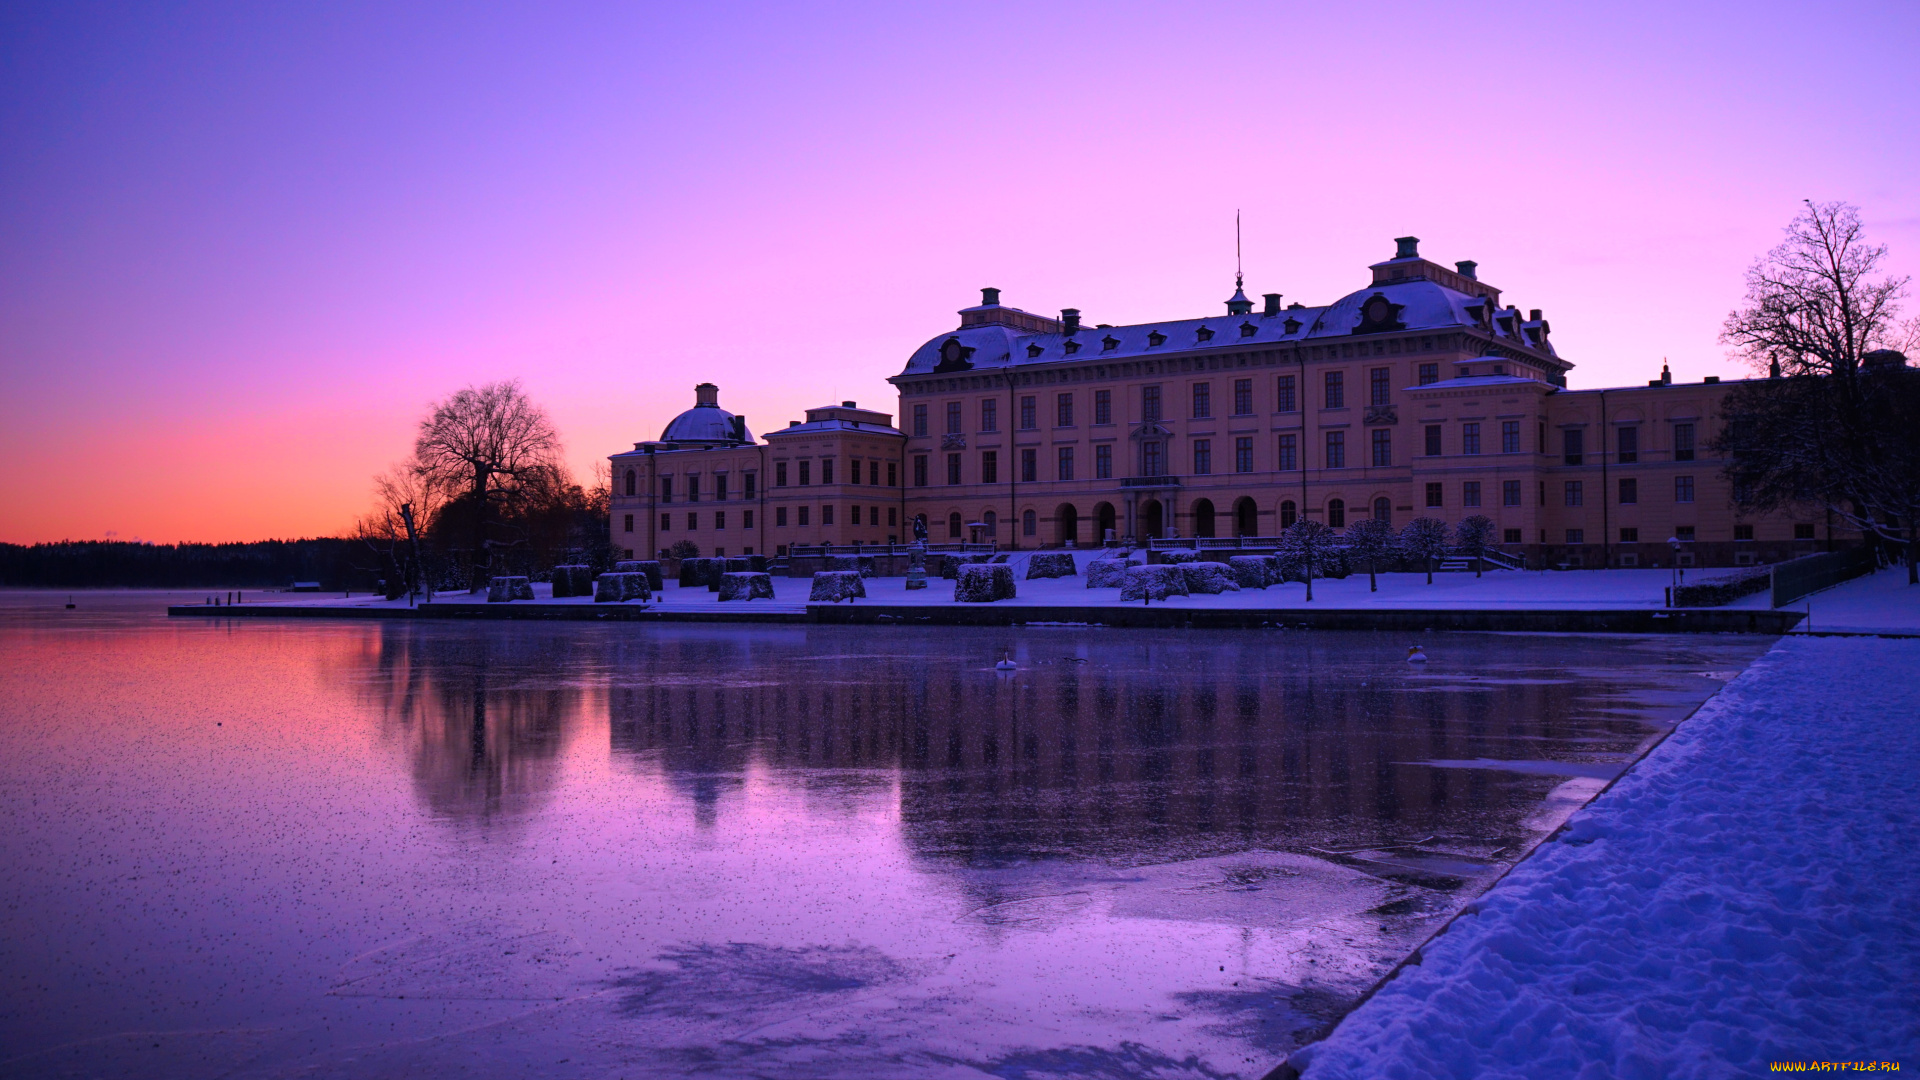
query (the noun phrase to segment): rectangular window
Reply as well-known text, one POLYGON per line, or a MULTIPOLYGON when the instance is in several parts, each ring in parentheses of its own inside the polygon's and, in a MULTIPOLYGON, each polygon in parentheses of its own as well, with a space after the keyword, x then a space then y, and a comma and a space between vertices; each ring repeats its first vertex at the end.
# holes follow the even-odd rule
POLYGON ((886 483, 888 487, 898 486, 898 473, 897 462, 888 462, 886 465, 886 483))
POLYGON ((754 511, 750 509, 742 511, 743 520, 742 527, 749 530, 753 529, 754 525, 754 511))
POLYGON ((913 460, 913 480, 914 486, 927 486, 929 482, 928 455, 914 455, 913 460))
POLYGON ((1570 545, 1579 545, 1584 543, 1584 529, 1570 528, 1565 531, 1566 543, 1570 545))
POLYGON ((1501 421, 1501 454, 1514 454, 1521 452, 1520 439, 1520 425, 1518 421, 1501 421))
POLYGON ((801 461, 797 463, 798 465, 798 484, 801 486, 810 486, 812 479, 812 463, 809 461, 801 461))
POLYGON ((1429 508, 1438 508, 1444 506, 1444 499, 1443 495, 1444 487, 1443 483, 1437 482, 1427 482, 1425 486, 1425 506, 1429 508))
POLYGON ((887 513, 887 523, 889 527, 896 527, 898 523, 897 518, 897 507, 889 507, 887 513))
POLYGON ((664 533, 671 530, 671 514, 665 513, 660 514, 660 522, 659 531, 664 533))
POLYGON ((1278 436, 1277 444, 1276 467, 1277 471, 1292 471, 1298 468, 1297 455, 1297 437, 1291 433, 1278 436))
POLYGON ((715 476, 715 501, 727 501, 729 493, 729 477, 725 473, 715 476))
POLYGON ((962 403, 957 401, 946 402, 946 434, 958 434, 963 430, 962 410, 962 403))
POLYGON ((1638 543, 1638 528, 1624 527, 1619 530, 1619 540, 1623 543, 1638 543))
POLYGON ((989 398, 980 401, 980 431, 989 433, 997 431, 997 399, 989 398))
POLYGON ((1056 479, 1062 481, 1070 481, 1075 479, 1074 471, 1074 447, 1070 446, 1057 447, 1057 462, 1056 479))
POLYGON ((1696 538, 1696 526, 1677 526, 1675 529, 1675 538, 1685 542, 1693 542, 1696 538))
POLYGON ((1325 468, 1332 469, 1345 468, 1345 431, 1337 431, 1326 432, 1326 451, 1325 468))
POLYGON ((1617 461, 1622 464, 1630 464, 1637 463, 1638 440, 1638 427, 1628 426, 1619 428, 1616 432, 1617 450, 1617 461))
POLYGON ((686 478, 687 498, 688 502, 698 502, 700 497, 700 488, 698 475, 690 475, 686 478))
POLYGON ((1390 368, 1372 368, 1370 372, 1370 404, 1376 407, 1384 407, 1391 405, 1390 368))
POLYGON ((1324 376, 1324 408, 1335 409, 1344 407, 1344 373, 1340 371, 1327 371, 1324 376))
POLYGON ((1237 437, 1235 443, 1235 473, 1251 473, 1253 469, 1253 439, 1249 437, 1237 437))
POLYGON ((915 404, 913 409, 912 434, 917 437, 925 437, 928 433, 928 406, 924 404, 915 404))
POLYGON ((1816 525, 1809 523, 1800 523, 1794 525, 1794 540, 1816 540, 1816 525))
POLYGON ((1158 385, 1142 387, 1141 392, 1142 422, 1148 422, 1161 420, 1161 389, 1158 385))
POLYGON ((1734 539, 1737 541, 1752 541, 1754 538, 1754 530, 1752 524, 1736 524, 1734 527, 1734 539))
POLYGON ((747 473, 744 477, 744 498, 751 500, 757 497, 757 473, 747 473))
POLYGON ((1211 473, 1211 448, 1209 439, 1195 439, 1192 444, 1193 462, 1193 474, 1198 475, 1206 475, 1211 473))
POLYGON ((1295 392, 1295 377, 1291 375, 1279 375, 1276 380, 1276 412, 1291 412, 1296 411, 1297 407, 1295 392))
POLYGON ((1637 505, 1637 480, 1633 478, 1621 478, 1618 482, 1618 504, 1623 505, 1637 505))
MULTIPOLYGON (((1539 482, 1538 492, 1539 498, 1539 505, 1544 507, 1547 503, 1547 486, 1545 480, 1539 482)), ((1543 532, 1542 543, 1546 542, 1545 541, 1543 532)))
POLYGON ((1420 385, 1427 385, 1439 381, 1439 365, 1435 363, 1423 363, 1418 366, 1418 381, 1420 385))
POLYGON ((803 527, 809 526, 810 522, 809 518, 810 512, 810 506, 802 506, 798 507, 798 526, 803 527))
POLYGON ((1021 453, 1021 482, 1037 482, 1037 450, 1032 448, 1022 448, 1021 453))
POLYGON ((1249 415, 1253 414, 1252 391, 1252 379, 1237 379, 1234 383, 1234 415, 1249 415))
POLYGON ((1673 435, 1674 461, 1690 461, 1695 460, 1694 425, 1690 423, 1674 424, 1673 435))
POLYGON ((961 483, 961 455, 957 453, 948 453, 947 458, 947 485, 957 485, 961 483))
POLYGON ((1462 483, 1462 506, 1467 507, 1479 507, 1481 503, 1481 482, 1475 481, 1468 481, 1462 483))
POLYGON ((1582 465, 1584 458, 1584 432, 1579 429, 1565 429, 1563 433, 1563 450, 1564 464, 1570 466, 1582 465))
POLYGON ((849 478, 848 483, 857 485, 861 483, 861 477, 862 473, 861 464, 858 460, 851 460, 849 468, 849 478))
POLYGON ((1333 499, 1327 505, 1327 524, 1334 528, 1343 528, 1345 524, 1345 505, 1343 500, 1333 499))
POLYGON ((1510 544, 1518 544, 1523 542, 1523 530, 1516 528, 1504 529, 1504 542, 1510 544))
POLYGON ((775 522, 776 527, 780 527, 785 528, 788 524, 788 507, 781 506, 775 508, 776 517, 775 522))
POLYGON ((1427 425, 1424 432, 1425 440, 1424 450, 1426 456, 1434 457, 1441 456, 1443 452, 1442 441, 1442 427, 1438 425, 1427 425))
POLYGON ((1192 385, 1192 416, 1196 419, 1203 419, 1211 417, 1210 383, 1203 382, 1192 385))
POLYGON ((1155 477, 1164 475, 1163 444, 1156 440, 1141 443, 1141 475, 1155 477))
POLYGON ((1038 428, 1037 415, 1037 398, 1033 396, 1024 396, 1019 399, 1019 426, 1021 430, 1033 430, 1038 428))
POLYGON ((981 483, 986 484, 994 484, 998 482, 997 471, 997 451, 989 450, 981 452, 981 483))
POLYGON ((1113 476, 1112 467, 1112 446, 1108 444, 1102 444, 1095 447, 1095 475, 1097 479, 1109 479, 1113 476))
POLYGON ((834 484, 835 462, 834 458, 824 458, 821 462, 821 484, 830 485, 834 484))
POLYGON ((1583 481, 1572 480, 1564 482, 1564 505, 1568 507, 1577 507, 1583 505, 1583 481))
POLYGON ((1462 424, 1462 454, 1467 455, 1477 455, 1481 453, 1480 432, 1480 425, 1476 422, 1470 422, 1462 424))
POLYGON ((834 524, 834 506, 831 504, 824 504, 821 508, 821 524, 824 526, 830 526, 834 524))
POLYGON ((868 479, 869 485, 878 486, 879 484, 880 463, 876 461, 869 461, 868 479))
POLYGON ((1377 467, 1387 467, 1392 465, 1391 440, 1391 433, 1390 429, 1381 428, 1371 431, 1372 466, 1377 467))
POLYGON ((1111 404, 1111 390, 1096 390, 1094 403, 1094 425, 1106 425, 1112 423, 1111 404))
POLYGON ((714 515, 714 529, 723 531, 726 527, 726 511, 716 511, 714 515))
POLYGON ((690 531, 696 531, 698 528, 696 512, 688 512, 686 516, 686 528, 690 531))
POLYGON ((673 480, 671 476, 662 476, 659 481, 660 491, 660 501, 663 503, 671 503, 673 500, 673 480))
POLYGON ((1694 503, 1694 478, 1690 476, 1675 476, 1675 503, 1694 503))
POLYGON ((1056 426, 1063 427, 1074 427, 1074 408, 1073 395, 1069 393, 1059 393, 1056 399, 1056 426))
POLYGON ((629 514, 624 516, 624 531, 630 533, 634 531, 634 515, 629 514))
POLYGON ((775 462, 775 487, 781 487, 788 486, 788 468, 786 462, 775 462))
POLYGON ((1507 480, 1502 482, 1502 505, 1509 507, 1519 507, 1521 503, 1521 480, 1507 480))

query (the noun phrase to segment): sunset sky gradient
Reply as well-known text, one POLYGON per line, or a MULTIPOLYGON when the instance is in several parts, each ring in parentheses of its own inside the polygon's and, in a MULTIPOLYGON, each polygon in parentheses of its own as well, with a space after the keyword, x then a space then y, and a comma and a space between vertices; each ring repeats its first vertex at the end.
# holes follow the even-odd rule
POLYGON ((7 455, 0 539, 227 540, 340 533, 367 504, 371 477, 406 454, 425 407, 464 384, 516 377, 554 414, 575 470, 658 433, 705 379, 759 431, 841 398, 894 412, 888 376, 989 284, 1029 311, 1079 307, 1091 323, 1217 314, 1233 285, 1233 212, 1244 211, 1247 288, 1314 305, 1359 288, 1398 235, 1415 234, 1436 261, 1469 259, 1520 308, 1544 308, 1575 387, 1645 382, 1668 357, 1677 379, 1742 374, 1715 339, 1749 262, 1775 243, 1802 198, 1855 202, 1898 273, 1920 273, 1920 4, 1170 5, 12 4, 0 25, 0 451, 7 455))

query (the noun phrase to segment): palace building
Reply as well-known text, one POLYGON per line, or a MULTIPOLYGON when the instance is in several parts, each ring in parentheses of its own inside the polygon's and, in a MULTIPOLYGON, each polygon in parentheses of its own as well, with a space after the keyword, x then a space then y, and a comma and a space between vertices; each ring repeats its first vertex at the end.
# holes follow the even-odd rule
POLYGON ((1306 306, 1266 293, 1258 311, 1238 283, 1221 316, 1126 325, 1086 324, 1072 307, 1053 318, 1002 305, 996 288, 959 313, 959 325, 918 347, 895 377, 901 423, 849 403, 817 409, 758 444, 707 383, 658 440, 613 456, 613 548, 655 552, 686 538, 707 554, 783 553, 794 545, 904 542, 921 518, 933 543, 989 539, 1006 548, 1056 547, 1171 538, 1272 537, 1303 517, 1340 529, 1366 515, 1401 525, 1415 516, 1492 518, 1505 551, 1535 566, 1653 566, 1679 564, 1728 565, 1778 561, 1833 539, 1824 523, 1776 516, 1741 518, 1708 448, 1727 383, 1674 384, 1666 371, 1644 386, 1572 391, 1543 312, 1509 306, 1469 260, 1449 268, 1421 257, 1416 238, 1400 237, 1394 257, 1370 266, 1370 283, 1327 306, 1306 306))

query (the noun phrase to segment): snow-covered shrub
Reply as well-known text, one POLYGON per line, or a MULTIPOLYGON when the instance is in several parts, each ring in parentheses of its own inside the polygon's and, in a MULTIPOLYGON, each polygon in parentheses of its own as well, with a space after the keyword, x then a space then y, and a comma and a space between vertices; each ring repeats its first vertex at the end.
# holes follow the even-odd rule
POLYGON ((1192 549, 1170 549, 1161 552, 1162 562, 1172 564, 1193 562, 1199 560, 1199 551, 1192 549))
POLYGON ((726 572, 726 559, 708 557, 683 559, 680 568, 679 583, 682 588, 706 587, 711 591, 717 590, 720 576, 726 572))
POLYGON ((1770 588, 1772 578, 1772 568, 1758 568, 1674 588, 1673 593, 1673 607, 1709 607, 1725 605, 1741 597, 1770 588))
POLYGON ((844 599, 850 602, 856 597, 863 598, 867 595, 862 578, 857 570, 818 571, 813 575, 809 598, 809 602, 837 602, 844 599))
POLYGON ((1272 580, 1268 556, 1231 556, 1228 563, 1229 571, 1238 585, 1244 589, 1264 589, 1272 580))
POLYGON ((1037 553, 1029 559, 1026 577, 1028 580, 1077 576, 1077 569, 1073 555, 1069 553, 1037 553))
POLYGON ((488 602, 509 602, 515 600, 534 600, 530 580, 524 576, 501 576, 490 579, 488 594, 488 602))
POLYGON ((972 554, 946 554, 942 561, 942 578, 955 581, 959 567, 966 565, 984 564, 990 559, 990 555, 982 553, 972 554))
POLYGON ((1186 576, 1181 565, 1156 564, 1152 565, 1132 566, 1127 570, 1120 594, 1121 600, 1164 600, 1173 595, 1189 595, 1186 576))
POLYGON ((823 569, 834 571, 856 571, 860 570, 858 557, 850 555, 828 555, 823 558, 823 569))
POLYGON ((555 565, 550 573, 551 593, 552 598, 564 598, 580 595, 587 595, 591 590, 591 573, 585 566, 563 565, 555 565), (583 575, 587 583, 587 588, 583 590, 576 588, 576 583, 583 575))
POLYGON ((1226 565, 1210 561, 1196 561, 1177 565, 1184 575, 1188 594, 1218 594, 1228 591, 1239 591, 1239 587, 1226 565))
POLYGON ((1117 588, 1123 586, 1129 565, 1124 559, 1102 558, 1088 562, 1085 578, 1087 588, 1117 588))
POLYGON ((718 599, 723 602, 737 600, 746 601, 759 598, 775 599, 774 587, 770 575, 764 572, 731 571, 721 576, 718 592, 718 599))
POLYGON ((624 602, 630 600, 646 600, 651 598, 652 592, 646 573, 615 572, 600 575, 595 581, 593 594, 595 602, 624 602))
POLYGON ((1343 547, 1334 547, 1329 549, 1316 559, 1314 568, 1316 576, 1334 579, 1344 579, 1352 573, 1353 564, 1350 553, 1343 547))
POLYGON ((614 563, 614 573, 642 573, 646 575, 651 590, 655 592, 662 591, 664 587, 664 570, 661 562, 657 560, 627 560, 614 563))
POLYGON ((751 560, 743 555, 724 558, 725 569, 723 573, 751 572, 755 569, 751 566, 751 560))
POLYGON ((1015 598, 1016 588, 1011 566, 1004 564, 974 564, 960 567, 957 572, 954 600, 958 602, 981 603, 1015 598))

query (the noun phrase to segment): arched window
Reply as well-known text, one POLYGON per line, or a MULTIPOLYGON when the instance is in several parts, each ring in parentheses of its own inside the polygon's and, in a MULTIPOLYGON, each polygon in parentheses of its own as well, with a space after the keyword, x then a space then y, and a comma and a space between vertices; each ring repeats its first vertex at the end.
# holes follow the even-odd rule
POLYGON ((636 493, 636 473, 632 470, 628 470, 625 475, 625 495, 633 497, 636 493))
POLYGON ((1037 535, 1037 514, 1034 510, 1030 509, 1023 512, 1022 517, 1022 534, 1029 537, 1037 535))
POLYGON ((1333 499, 1328 502, 1327 509, 1327 525, 1331 528, 1345 528, 1345 505, 1343 499, 1333 499))
POLYGON ((988 510, 982 515, 981 522, 985 527, 983 531, 986 537, 991 538, 997 537, 997 515, 993 510, 988 510))
POLYGON ((952 539, 960 539, 962 535, 962 522, 961 515, 957 512, 953 512, 949 514, 948 525, 949 537, 952 539))
POLYGON ((1375 499, 1373 505, 1373 517, 1384 523, 1391 524, 1391 503, 1389 499, 1383 496, 1375 499))
POLYGON ((1293 526, 1298 521, 1297 505, 1291 500, 1283 500, 1279 508, 1279 518, 1280 528, 1284 530, 1293 526))

